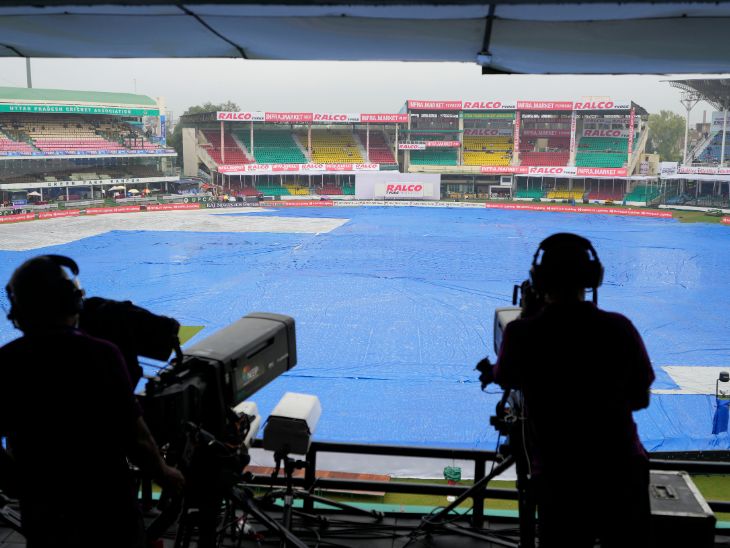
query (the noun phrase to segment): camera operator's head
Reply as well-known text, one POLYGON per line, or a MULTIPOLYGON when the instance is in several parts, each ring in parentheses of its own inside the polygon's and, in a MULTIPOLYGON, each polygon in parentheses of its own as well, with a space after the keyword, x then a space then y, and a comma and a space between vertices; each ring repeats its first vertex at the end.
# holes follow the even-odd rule
POLYGON ((536 292, 544 297, 546 302, 561 302, 583 300, 585 296, 585 289, 592 289, 594 304, 597 299, 597 289, 601 284, 603 277, 603 267, 598 258, 596 251, 588 240, 574 234, 566 233, 559 233, 551 236, 542 241, 535 254, 530 272, 530 280, 536 292))
POLYGON ((16 327, 25 332, 40 331, 51 328, 75 325, 83 305, 83 291, 76 280, 79 270, 77 264, 70 258, 58 255, 43 255, 28 260, 15 270, 6 288, 11 307, 8 317, 16 327))

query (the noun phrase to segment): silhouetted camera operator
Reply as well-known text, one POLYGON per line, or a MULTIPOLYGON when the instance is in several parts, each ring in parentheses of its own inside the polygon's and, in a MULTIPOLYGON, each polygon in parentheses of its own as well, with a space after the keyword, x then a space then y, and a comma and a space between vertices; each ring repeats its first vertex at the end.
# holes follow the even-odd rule
POLYGON ((603 279, 603 267, 589 241, 574 234, 555 234, 542 242, 534 256, 530 276, 527 301, 532 307, 506 326, 497 363, 491 372, 495 381, 505 389, 515 389, 523 392, 526 419, 524 423, 530 480, 538 506, 540 548, 592 548, 597 537, 603 548, 617 546, 623 548, 647 546, 650 514, 648 491, 649 476, 647 455, 639 440, 631 412, 649 406, 649 387, 655 378, 642 339, 630 321, 620 314, 602 311, 596 305, 596 292, 603 279), (593 289, 593 303, 585 302, 585 289, 593 289))
POLYGON ((83 305, 83 292, 75 279, 79 269, 73 260, 59 255, 45 255, 28 260, 15 271, 6 288, 11 307, 8 317, 24 335, 0 348, 0 436, 6 436, 16 471, 23 528, 30 548, 91 547, 131 548, 144 545, 142 522, 137 508, 135 486, 128 467, 127 457, 156 477, 160 483, 174 490, 181 490, 184 481, 180 473, 164 463, 141 415, 122 355, 114 344, 88 335, 76 328, 83 305))

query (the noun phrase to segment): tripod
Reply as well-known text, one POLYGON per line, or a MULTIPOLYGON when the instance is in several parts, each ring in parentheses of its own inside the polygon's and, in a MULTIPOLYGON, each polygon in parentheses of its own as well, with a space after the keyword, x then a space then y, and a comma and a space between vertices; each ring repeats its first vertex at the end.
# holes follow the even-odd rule
POLYGON ((245 476, 240 472, 248 463, 248 455, 243 453, 240 447, 232 447, 219 441, 209 433, 201 429, 195 428, 187 433, 182 461, 186 484, 184 495, 173 497, 148 529, 147 534, 149 540, 158 539, 178 519, 178 524, 174 548, 189 548, 197 530, 197 548, 216 548, 225 529, 219 529, 222 513, 224 517, 234 516, 237 509, 256 517, 261 524, 281 539, 281 547, 307 548, 306 544, 294 535, 287 526, 281 525, 259 508, 251 491, 242 485, 245 476), (226 511, 221 512, 225 505, 226 511))
POLYGON ((499 448, 506 456, 491 472, 477 481, 456 499, 437 513, 423 517, 421 524, 411 533, 411 540, 406 546, 415 539, 419 531, 430 533, 440 529, 510 548, 535 548, 535 531, 536 527, 535 516, 536 504, 530 487, 529 462, 525 444, 525 418, 523 414, 522 394, 515 390, 507 390, 497 406, 497 413, 490 421, 500 433, 508 436, 509 443, 499 448), (516 543, 490 532, 475 531, 453 525, 448 519, 449 514, 467 499, 484 490, 492 479, 500 475, 515 463, 517 474, 520 543, 516 543))
MULTIPOLYGON (((294 510, 293 505, 295 498, 311 502, 318 502, 354 514, 375 518, 378 522, 382 520, 383 513, 376 511, 369 511, 312 494, 311 490, 293 489, 293 475, 295 470, 307 467, 307 462, 290 458, 288 454, 276 452, 275 455, 276 467, 271 477, 276 478, 283 462, 285 475, 285 490, 273 490, 265 496, 266 500, 273 503, 276 498, 283 498, 284 502, 282 524, 288 531, 291 527, 292 516, 295 512, 305 517, 316 520, 321 524, 326 523, 326 518, 294 510)), ((285 546, 283 538, 280 547, 285 546)))

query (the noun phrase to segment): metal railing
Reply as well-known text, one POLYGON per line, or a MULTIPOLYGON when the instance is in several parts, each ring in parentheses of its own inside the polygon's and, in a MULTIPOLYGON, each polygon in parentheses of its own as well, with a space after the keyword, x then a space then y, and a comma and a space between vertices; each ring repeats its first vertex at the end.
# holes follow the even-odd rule
MULTIPOLYGON (((379 445, 370 445, 314 441, 306 457, 307 464, 303 478, 294 478, 294 484, 306 490, 317 488, 346 491, 363 491, 423 495, 450 496, 459 497, 468 487, 439 484, 328 478, 316 478, 317 457, 319 453, 329 453, 426 458, 453 460, 457 459, 473 462, 473 478, 478 479, 484 477, 487 471, 487 462, 493 462, 498 455, 493 451, 484 451, 427 447, 379 445)), ((651 455, 650 466, 651 470, 678 470, 693 474, 730 474, 730 459, 726 461, 704 460, 687 460, 692 453, 673 454, 669 453, 655 453, 651 455), (683 460, 672 460, 676 456, 683 460)), ((518 500, 517 489, 493 488, 489 487, 472 496, 471 524, 480 528, 484 521, 484 499, 518 500)), ((730 502, 722 501, 707 501, 713 512, 730 512, 730 502)), ((272 485, 271 477, 258 476, 251 483, 255 485, 272 485)), ((727 459, 728 455, 721 453, 696 454, 703 459, 713 458, 727 459)), ((272 482, 276 485, 283 485, 285 480, 280 477, 272 482)), ((305 502, 305 510, 312 511, 312 503, 305 502)), ((253 446, 260 448, 263 440, 257 439, 253 446)))

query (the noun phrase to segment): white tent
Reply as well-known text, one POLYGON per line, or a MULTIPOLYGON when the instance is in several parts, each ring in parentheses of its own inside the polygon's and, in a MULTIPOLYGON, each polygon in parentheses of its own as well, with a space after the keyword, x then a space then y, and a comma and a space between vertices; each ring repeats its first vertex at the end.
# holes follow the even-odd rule
POLYGON ((79 0, 30 2, 9 1, 0 8, 0 57, 238 57, 252 59, 447 61, 480 63, 490 71, 525 73, 669 73, 730 72, 730 3, 591 3, 563 2, 522 4, 512 1, 492 5, 456 2, 413 2, 403 0, 398 4, 357 1, 324 5, 303 0, 275 4, 242 2, 220 3, 204 0, 182 5, 172 0, 158 0, 155 6, 109 0, 103 5, 83 5, 79 0))

